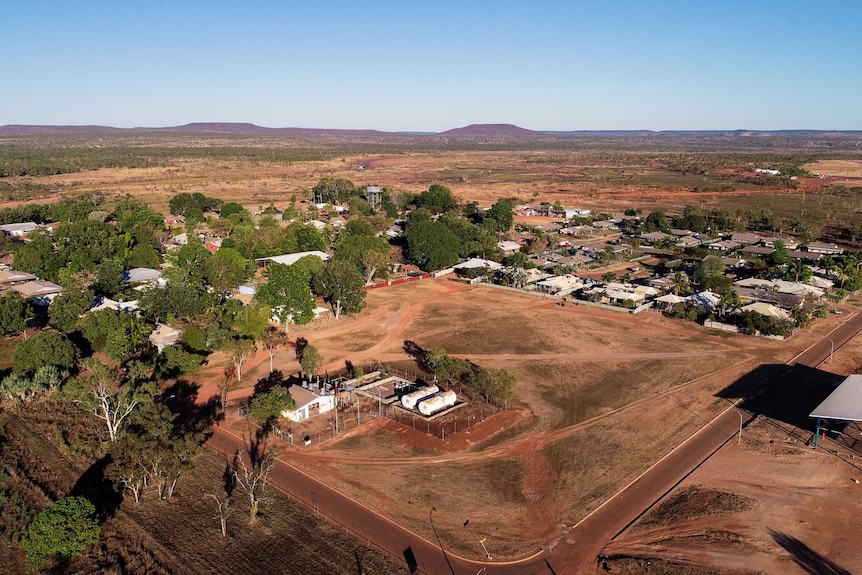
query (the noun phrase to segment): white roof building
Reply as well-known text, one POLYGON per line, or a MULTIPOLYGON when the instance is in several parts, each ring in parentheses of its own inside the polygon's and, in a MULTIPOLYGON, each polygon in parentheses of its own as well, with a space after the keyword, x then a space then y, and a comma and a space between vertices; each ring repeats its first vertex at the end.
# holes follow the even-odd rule
POLYGON ((323 261, 326 261, 331 257, 327 254, 320 251, 307 251, 305 252, 301 252, 264 258, 259 258, 255 261, 265 263, 267 262, 283 264, 288 266, 294 264, 300 259, 307 256, 314 256, 319 258, 323 261))
POLYGON ((0 225, 0 232, 9 237, 22 237, 35 230, 38 229, 39 225, 33 222, 23 222, 19 223, 0 225))
POLYGON ((573 292, 586 286, 586 282, 582 279, 573 275, 561 275, 552 277, 536 282, 537 287, 542 291, 550 293, 573 292))
POLYGON ((791 320, 791 314, 785 310, 764 302, 754 302, 739 309, 743 312, 749 311, 758 313, 764 316, 788 321, 791 320))
POLYGON ((293 385, 287 390, 296 404, 296 409, 283 411, 281 416, 294 421, 299 422, 319 414, 331 411, 335 406, 335 397, 332 393, 320 392, 315 389, 297 385, 293 385))
POLYGON ((511 254, 520 251, 521 246, 517 242, 509 241, 500 241, 497 245, 498 248, 505 253, 511 254))
POLYGON ((147 282, 157 280, 161 278, 161 272, 157 270, 148 268, 133 268, 123 272, 122 275, 123 280, 130 283, 147 282))
POLYGON ((182 335, 181 331, 167 324, 163 324, 159 323, 149 337, 150 342, 157 347, 158 351, 160 352, 165 348, 176 344, 181 339, 182 335))
POLYGON ((502 265, 493 261, 480 258, 472 258, 464 262, 454 265, 452 269, 470 269, 487 267, 493 270, 503 269, 502 265))

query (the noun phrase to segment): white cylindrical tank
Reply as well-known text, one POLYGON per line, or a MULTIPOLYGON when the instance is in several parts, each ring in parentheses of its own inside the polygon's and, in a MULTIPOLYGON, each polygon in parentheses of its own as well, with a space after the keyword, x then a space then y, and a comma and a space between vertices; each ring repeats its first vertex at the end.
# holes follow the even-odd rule
POLYGON ((418 402, 418 409, 423 415, 428 416, 442 409, 453 406, 457 400, 457 394, 453 391, 449 391, 437 394, 429 398, 418 402))
POLYGON ((438 392, 440 387, 433 385, 431 386, 423 387, 416 391, 405 395, 401 397, 402 406, 408 409, 413 409, 419 401, 438 392))

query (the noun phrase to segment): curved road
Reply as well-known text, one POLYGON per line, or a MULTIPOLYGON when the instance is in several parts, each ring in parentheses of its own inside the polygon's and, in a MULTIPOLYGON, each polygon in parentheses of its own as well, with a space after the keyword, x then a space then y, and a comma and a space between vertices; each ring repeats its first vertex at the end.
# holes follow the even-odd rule
MULTIPOLYGON (((595 573, 597 567, 596 558, 609 541, 619 534, 723 446, 734 438, 740 427, 740 413, 733 404, 586 517, 561 538, 532 557, 509 563, 480 562, 453 555, 443 550, 437 541, 428 541, 354 500, 327 486, 282 460, 278 460, 272 476, 272 485, 306 504, 309 508, 351 530, 356 538, 382 550, 406 563, 418 573, 433 575, 471 575, 485 568, 484 575, 522 575, 595 573)), ((833 353, 862 330, 862 313, 856 313, 817 342, 787 363, 817 367, 833 353)), ((214 449, 228 456, 243 448, 243 439, 217 426, 208 444, 214 449)), ((764 383, 780 373, 777 367, 764 383)), ((428 519, 433 528, 433 510, 428 519)))

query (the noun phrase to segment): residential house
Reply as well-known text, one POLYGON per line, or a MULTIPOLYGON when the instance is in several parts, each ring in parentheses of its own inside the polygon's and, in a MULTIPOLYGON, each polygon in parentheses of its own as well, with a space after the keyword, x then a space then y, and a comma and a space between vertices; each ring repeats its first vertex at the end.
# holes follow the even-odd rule
POLYGON ((165 348, 175 345, 182 338, 182 331, 167 324, 161 324, 160 322, 149 336, 149 341, 157 348, 160 354, 165 348))
POLYGON ((307 256, 312 256, 317 257, 324 261, 328 260, 330 256, 324 252, 318 251, 308 251, 304 252, 299 252, 295 253, 256 259, 257 262, 260 262, 264 265, 271 263, 277 263, 287 265, 291 265, 300 259, 307 256))
POLYGON ((19 293, 24 297, 32 300, 34 305, 43 306, 48 306, 55 297, 63 291, 62 287, 51 282, 39 280, 34 280, 23 283, 12 285, 11 288, 19 293))
POLYGON ((210 239, 204 243, 204 247, 210 252, 213 253, 217 252, 220 248, 222 244, 222 239, 210 239))
POLYGON ((754 312, 764 316, 786 321, 791 321, 793 316, 787 311, 768 303, 757 301, 740 308, 740 312, 754 312))
POLYGON ((568 275, 555 276, 536 282, 537 289, 550 294, 563 295, 581 289, 587 285, 585 281, 578 276, 568 275))
POLYGON ((577 236, 591 235, 596 231, 594 227, 589 225, 579 225, 577 226, 567 227, 560 229, 559 233, 564 235, 577 236))
POLYGON ((125 313, 129 313, 138 310, 138 304, 137 300, 125 302, 115 300, 102 296, 97 296, 94 300, 94 304, 89 311, 93 312, 108 309, 125 313))
POLYGON ((740 251, 740 254, 745 257, 756 258, 763 258, 773 253, 774 249, 773 247, 769 246, 745 245, 740 251))
POLYGON ((460 269, 462 270, 480 268, 486 267, 492 270, 502 269, 503 267, 500 263, 480 258, 472 258, 461 263, 454 265, 452 269, 460 269))
POLYGON ((656 231, 642 234, 639 238, 645 243, 649 244, 653 244, 664 241, 674 237, 670 235, 663 232, 656 231))
POLYGON ((733 252, 742 247, 742 244, 734 241, 728 240, 723 240, 721 241, 713 242, 706 245, 707 249, 720 252, 727 253, 733 252))
POLYGON ((684 236, 679 239, 676 245, 683 248, 697 247, 703 244, 702 240, 693 236, 684 236))
POLYGON ((497 247, 502 251, 504 256, 510 256, 519 251, 521 247, 517 242, 509 241, 499 241, 497 247))
POLYGON ((16 223, 0 225, 0 230, 5 236, 19 238, 24 237, 31 232, 39 228, 39 225, 33 222, 23 222, 21 223, 16 223))
POLYGON ((613 230, 618 229, 616 223, 610 220, 606 220, 602 221, 594 221, 591 226, 596 230, 604 232, 613 230))
POLYGON ((792 250, 788 250, 787 254, 791 259, 796 260, 809 261, 816 262, 823 258, 825 254, 808 251, 792 250))
POLYGON ((129 283, 144 283, 155 282, 161 279, 161 271, 149 268, 134 268, 122 272, 122 280, 129 283))
POLYGON ((752 244, 756 244, 761 242, 762 238, 756 234, 744 233, 733 233, 730 239, 734 242, 745 245, 752 244))
POLYGON ((774 247, 775 243, 779 241, 783 243, 784 247, 788 250, 793 250, 797 248, 798 244, 795 240, 791 238, 781 237, 766 237, 762 239, 762 245, 769 247, 774 247))
POLYGON ((34 275, 29 273, 16 271, 12 269, 0 271, 0 287, 10 287, 14 285, 24 283, 39 279, 34 275))
POLYGON ((809 252, 818 253, 826 255, 839 255, 845 251, 834 243, 816 242, 810 242, 807 246, 807 251, 809 252))

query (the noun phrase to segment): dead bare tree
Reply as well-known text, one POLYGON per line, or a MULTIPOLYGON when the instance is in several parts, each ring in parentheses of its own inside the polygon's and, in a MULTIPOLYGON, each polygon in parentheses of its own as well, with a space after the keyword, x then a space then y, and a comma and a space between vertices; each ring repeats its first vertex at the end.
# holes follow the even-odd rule
POLYGON ((215 494, 205 494, 204 497, 213 499, 216 502, 218 511, 214 518, 218 518, 220 521, 222 536, 227 538, 227 518, 231 515, 233 510, 230 504, 230 497, 225 495, 224 499, 219 499, 215 494))
POLYGON ((249 453, 250 462, 246 463, 245 459, 237 454, 235 459, 236 463, 235 478, 237 484, 245 490, 249 499, 250 508, 249 513, 249 521, 251 525, 256 523, 260 507, 269 478, 274 468, 275 455, 272 449, 267 449, 262 457, 258 458, 249 453))
POLYGON ((222 378, 218 382, 219 399, 221 406, 223 412, 227 408, 228 394, 237 382, 235 369, 229 366, 224 369, 222 378))

